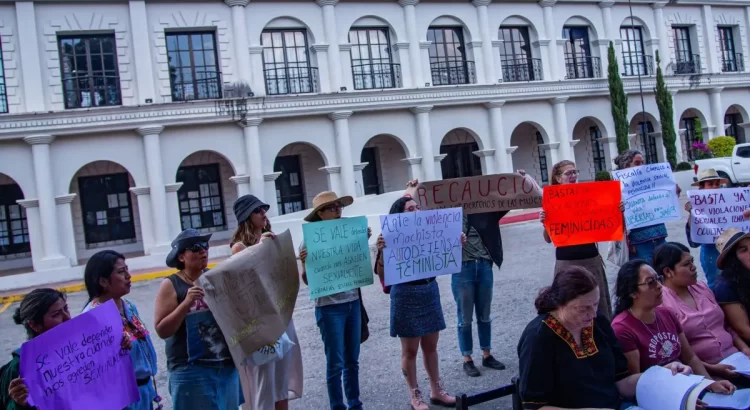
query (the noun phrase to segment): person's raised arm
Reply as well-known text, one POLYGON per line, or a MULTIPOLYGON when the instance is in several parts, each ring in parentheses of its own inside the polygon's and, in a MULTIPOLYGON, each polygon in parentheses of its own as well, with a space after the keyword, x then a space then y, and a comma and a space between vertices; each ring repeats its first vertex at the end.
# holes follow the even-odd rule
POLYGON ((300 249, 299 257, 301 264, 301 277, 306 286, 308 283, 306 272, 306 268, 305 264, 307 253, 306 247, 302 247, 304 248, 300 249))
POLYGON ((750 341, 750 322, 745 308, 739 303, 729 303, 720 305, 725 314, 728 323, 737 335, 739 335, 745 342, 750 341))
POLYGON ((415 199, 418 203, 417 198, 417 194, 416 190, 419 183, 418 179, 414 179, 407 182, 406 186, 406 190, 403 196, 407 196, 415 199))
POLYGON ((540 221, 540 222, 543 226, 543 237, 546 242, 547 243, 551 243, 551 239, 544 223, 546 217, 546 213, 542 210, 539 215, 540 221))
POLYGON ((375 273, 379 276, 380 280, 384 283, 384 269, 383 250, 385 247, 385 241, 381 233, 378 238, 376 244, 378 253, 376 258, 375 265, 375 273))
POLYGON ((155 331, 160 338, 166 339, 174 335, 178 330, 182 324, 187 314, 194 299, 200 294, 202 295, 202 291, 199 287, 194 287, 189 290, 188 294, 183 302, 178 305, 176 291, 169 279, 164 279, 161 284, 156 297, 155 306, 155 331))

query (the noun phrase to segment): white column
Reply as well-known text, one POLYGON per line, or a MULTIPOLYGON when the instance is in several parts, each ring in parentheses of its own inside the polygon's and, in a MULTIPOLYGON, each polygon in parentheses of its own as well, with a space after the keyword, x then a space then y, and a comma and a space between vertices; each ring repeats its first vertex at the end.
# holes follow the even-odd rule
POLYGON ((543 10, 543 16, 545 33, 546 39, 551 41, 547 46, 549 65, 548 63, 549 72, 545 74, 545 79, 553 81, 559 80, 560 76, 558 66, 562 65, 562 61, 558 61, 557 54, 557 40, 559 36, 555 28, 553 10, 556 0, 541 0, 539 3, 543 10))
MULTIPOLYGON (((716 24, 713 17, 712 9, 710 5, 703 5, 701 11, 703 22, 703 33, 705 54, 705 58, 707 63, 705 68, 707 73, 720 73, 722 72, 718 54, 716 38, 716 24)), ((695 49, 693 54, 700 54, 695 49)))
POLYGON ((262 166, 262 159, 261 155, 262 149, 259 134, 259 126, 263 120, 262 118, 247 118, 239 124, 243 128, 245 147, 246 174, 250 176, 250 192, 263 200, 264 184, 262 166))
POLYGON ((61 245, 63 255, 70 261, 71 266, 77 266, 78 264, 75 236, 71 206, 71 202, 75 199, 76 194, 67 194, 69 195, 57 196, 55 199, 57 218, 60 228, 59 232, 60 236, 59 240, 61 245))
POLYGON ((444 160, 447 155, 448 154, 438 154, 433 157, 434 161, 434 162, 433 166, 435 171, 435 175, 434 180, 442 180, 443 178, 441 162, 444 160))
MULTIPOLYGON (((330 76, 325 74, 329 72, 329 60, 328 56, 329 48, 329 44, 316 44, 311 47, 312 52, 317 55, 318 73, 317 73, 319 84, 320 84, 318 92, 323 93, 328 93, 339 90, 333 90, 330 80, 330 76)), ((312 76, 316 76, 314 72, 312 76)))
POLYGON ((25 209, 26 218, 30 244, 32 264, 34 271, 43 270, 43 265, 41 261, 44 257, 43 236, 41 229, 39 206, 38 200, 34 199, 17 200, 16 202, 25 209))
POLYGON ((420 37, 417 31, 416 14, 416 6, 420 0, 399 0, 399 4, 403 7, 405 23, 409 45, 410 68, 412 81, 414 87, 422 87, 425 82, 423 78, 422 71, 420 41, 420 37))
POLYGON ((354 172, 349 130, 348 119, 353 113, 350 111, 341 111, 330 114, 329 118, 334 121, 335 138, 336 150, 338 158, 338 162, 341 168, 341 186, 342 192, 336 194, 345 195, 356 196, 354 172))
POLYGON ((421 167, 422 157, 411 157, 409 158, 405 158, 400 160, 406 162, 409 166, 409 176, 410 180, 416 179, 421 180, 421 167))
POLYGON ((253 83, 251 85, 255 97, 266 96, 266 90, 265 75, 262 56, 263 48, 261 45, 254 45, 249 47, 250 61, 250 66, 249 70, 254 74, 251 75, 253 83))
POLYGON ((262 200, 264 200, 265 190, 265 182, 261 186, 261 191, 251 189, 251 179, 249 175, 240 175, 238 176, 234 176, 229 178, 230 181, 236 185, 238 198, 246 195, 253 194, 257 196, 262 200))
POLYGON ((415 88, 419 85, 415 83, 412 77, 411 64, 409 60, 409 48, 410 46, 408 42, 400 42, 393 45, 394 52, 398 54, 399 58, 402 83, 400 86, 404 88, 415 88))
POLYGON ((148 181, 151 188, 150 196, 152 208, 151 212, 154 229, 154 243, 155 253, 161 253, 169 251, 172 237, 170 234, 167 207, 166 195, 163 187, 165 186, 164 182, 162 166, 162 159, 160 145, 160 133, 164 130, 164 126, 154 125, 142 127, 136 130, 144 139, 144 148, 147 170, 148 181))
POLYGON ((489 26, 488 6, 492 0, 473 0, 472 2, 476 8, 482 44, 482 51, 484 71, 484 83, 492 85, 503 78, 496 79, 495 76, 494 58, 492 46, 492 35, 489 26))
POLYGON ((550 100, 553 110, 555 128, 554 133, 556 137, 556 142, 560 142, 558 147, 560 160, 568 160, 575 161, 572 149, 570 136, 568 131, 566 110, 565 103, 568 99, 568 97, 558 97, 550 100))
POLYGON ((340 44, 339 46, 341 62, 342 76, 342 86, 348 87, 347 90, 355 90, 354 83, 354 79, 352 71, 351 49, 353 45, 349 43, 344 44, 340 44))
POLYGON ((32 149, 33 163, 37 197, 39 205, 44 251, 43 257, 40 263, 42 269, 51 269, 71 266, 69 260, 62 255, 59 241, 58 224, 55 201, 54 189, 52 181, 52 173, 50 161, 50 145, 55 138, 50 135, 25 136, 24 141, 31 145, 32 149))
MULTIPOLYGON (((663 14, 663 9, 667 3, 665 2, 657 2, 651 5, 654 11, 654 18, 656 29, 656 34, 658 38, 659 47, 660 66, 663 72, 665 72, 672 58, 670 52, 666 27, 663 14)), ((655 65, 654 69, 656 69, 655 65)))
POLYGON ((280 215, 279 208, 277 192, 275 181, 281 174, 281 172, 273 172, 275 173, 266 174, 264 175, 265 189, 265 194, 267 199, 266 203, 269 203, 270 207, 267 213, 268 217, 272 217, 280 215))
POLYGON ((35 13, 34 7, 35 3, 30 1, 15 1, 17 37, 18 41, 17 49, 19 52, 21 61, 23 100, 26 112, 40 112, 45 111, 45 103, 46 99, 43 87, 42 76, 42 68, 47 66, 46 62, 42 65, 39 53, 39 46, 35 13))
POLYGON ((328 50, 328 54, 330 85, 332 92, 339 92, 342 85, 342 77, 340 53, 337 31, 335 6, 340 0, 316 0, 316 3, 322 8, 324 28, 326 42, 329 46, 328 50))
POLYGON ((611 171, 614 167, 614 160, 618 155, 616 137, 604 137, 598 139, 599 143, 603 144, 606 164, 606 168, 611 171))
POLYGON ((249 39, 247 30, 246 7, 250 0, 223 0, 231 9, 233 36, 232 41, 234 45, 234 49, 236 66, 236 77, 239 82, 252 86, 252 74, 249 51, 249 39))
POLYGON ((183 230, 178 196, 178 192, 184 183, 178 182, 176 183, 164 185, 164 190, 159 190, 165 193, 165 199, 167 216, 168 220, 170 242, 175 237, 183 230))
POLYGON ((151 212, 152 207, 151 206, 150 187, 146 186, 134 187, 130 188, 131 193, 136 196, 136 199, 138 204, 141 235, 142 245, 144 250, 144 254, 149 255, 151 254, 154 243, 154 234, 152 217, 151 212))
POLYGON ((355 185, 356 197, 361 197, 365 195, 364 188, 364 180, 363 176, 362 171, 369 163, 365 162, 365 163, 354 164, 353 168, 354 172, 355 180, 355 185))
POLYGON ((607 40, 613 40, 619 37, 615 33, 612 19, 611 8, 614 4, 614 0, 606 0, 598 2, 598 4, 602 11, 602 16, 604 29, 604 33, 607 40))
POLYGON ((532 47, 540 49, 538 55, 541 61, 542 67, 542 80, 552 80, 554 74, 552 66, 553 66, 552 62, 549 57, 551 52, 549 49, 553 47, 556 47, 556 43, 549 39, 541 39, 532 43, 532 47))
MULTIPOLYGON (((746 6, 745 8, 744 6, 745 24, 745 28, 750 27, 750 6, 746 6)), ((743 53, 744 60, 744 63, 743 61, 745 67, 750 67, 750 55, 744 55, 747 53, 743 53)), ((745 29, 746 39, 746 44, 750 45, 750 30, 745 29)))
MULTIPOLYGON (((470 71, 468 81, 469 84, 485 84, 487 76, 485 74, 484 56, 482 54, 481 50, 483 41, 479 40, 480 41, 472 41, 466 44, 466 49, 472 51, 472 55, 474 60, 474 76, 473 79, 470 71)), ((493 74, 491 72, 490 76, 493 74)))
POLYGON ((615 55, 621 70, 623 66, 621 59, 622 54, 619 49, 618 44, 619 35, 614 24, 613 23, 611 9, 615 2, 612 0, 605 0, 598 3, 598 4, 602 11, 602 17, 604 28, 606 38, 600 38, 599 41, 601 43, 600 52, 602 76, 603 78, 607 78, 608 62, 608 51, 609 43, 612 42, 615 44, 615 55))
POLYGON ((495 160, 494 160, 496 149, 485 149, 483 150, 474 151, 473 154, 480 158, 483 167, 483 171, 484 175, 492 175, 497 173, 495 166, 495 160))
POLYGON ((411 111, 415 114, 417 122, 417 128, 419 151, 423 160, 422 164, 423 168, 423 172, 422 174, 424 181, 430 181, 435 180, 436 171, 434 162, 431 160, 435 157, 433 149, 431 135, 429 113, 432 110, 433 106, 419 106, 411 109, 411 111))
POLYGON ((709 139, 725 135, 724 120, 724 113, 722 109, 721 94, 724 88, 713 88, 709 90, 712 126, 709 126, 709 139))
POLYGON ((326 173, 329 185, 329 190, 335 192, 340 196, 347 195, 342 193, 341 186, 341 166, 325 166, 318 169, 326 173))
POLYGON ((503 100, 488 102, 485 106, 489 112, 489 118, 491 138, 495 151, 494 159, 495 163, 494 169, 500 173, 508 173, 513 172, 512 167, 512 161, 511 154, 507 152, 508 145, 504 135, 504 128, 502 114, 502 107, 506 102, 503 100))
POLYGON ((135 66, 136 81, 138 97, 137 100, 139 104, 155 103, 155 92, 156 88, 154 79, 153 68, 154 65, 151 53, 151 48, 148 35, 150 31, 148 24, 145 0, 129 0, 130 31, 133 39, 133 45, 134 55, 138 57, 133 59, 135 66))

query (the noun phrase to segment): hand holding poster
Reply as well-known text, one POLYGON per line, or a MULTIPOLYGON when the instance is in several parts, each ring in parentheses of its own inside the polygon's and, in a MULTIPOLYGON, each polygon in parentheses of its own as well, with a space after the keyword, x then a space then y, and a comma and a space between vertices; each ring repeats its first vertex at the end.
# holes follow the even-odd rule
POLYGON ((352 218, 347 218, 303 224, 303 235, 307 251, 306 270, 311 299, 362 287, 374 282, 368 242, 367 225, 367 217, 361 216, 352 218))
POLYGON ((689 200, 692 206, 690 218, 691 230, 691 240, 696 243, 713 244, 720 234, 728 228, 735 228, 745 232, 750 232, 750 221, 743 216, 743 212, 750 207, 750 188, 727 188, 725 189, 695 190, 688 191, 689 200))
POLYGON ((29 393, 28 404, 42 410, 78 410, 82 409, 119 410, 139 400, 138 389, 129 352, 120 348, 123 335, 123 323, 117 306, 111 300, 60 325, 22 344, 20 359, 20 374, 25 380, 29 393))
POLYGON ((531 176, 522 176, 518 174, 496 174, 498 175, 481 176, 424 182, 419 184, 416 189, 416 198, 423 210, 439 209, 461 207, 464 214, 472 214, 506 210, 533 208, 541 207, 542 190, 531 176))
POLYGON ((679 201, 676 191, 676 185, 669 163, 658 163, 620 170, 611 172, 614 178, 622 182, 622 197, 625 202, 625 217, 627 229, 631 229, 649 226, 680 219, 679 201))
POLYGON ((288 230, 271 239, 266 237, 259 244, 251 246, 227 259, 201 276, 197 282, 205 291, 204 301, 207 303, 227 342, 233 361, 238 364, 242 363, 256 351, 262 347, 274 344, 285 331, 292 317, 300 285, 295 253, 291 235, 288 230))
POLYGON ((383 250, 383 258, 385 266, 385 281, 386 286, 448 274, 458 273, 461 269, 462 255, 461 237, 463 222, 462 208, 447 209, 385 215, 381 215, 381 229, 386 246, 383 250))
POLYGON ((622 214, 618 208, 621 201, 620 183, 616 181, 597 182, 555 185, 550 185, 544 188, 543 195, 543 208, 546 215, 544 223, 546 230, 555 246, 567 246, 608 241, 622 240, 624 233, 622 214))

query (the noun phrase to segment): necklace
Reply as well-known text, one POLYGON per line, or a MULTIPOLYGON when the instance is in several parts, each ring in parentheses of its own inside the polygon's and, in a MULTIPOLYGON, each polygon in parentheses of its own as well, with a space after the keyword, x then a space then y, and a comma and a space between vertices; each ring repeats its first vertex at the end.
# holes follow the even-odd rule
MULTIPOLYGON (((656 336, 646 323, 644 322, 633 313, 632 309, 633 308, 629 309, 630 314, 635 318, 639 320, 642 324, 649 332, 653 337, 657 337, 656 336)), ((657 333, 661 333, 662 332, 659 325, 659 320, 658 316, 654 310, 655 323, 657 328, 657 333)))
POLYGON ((194 284, 195 280, 193 279, 183 271, 180 271, 178 274, 183 280, 189 284, 189 285, 194 286, 194 284))

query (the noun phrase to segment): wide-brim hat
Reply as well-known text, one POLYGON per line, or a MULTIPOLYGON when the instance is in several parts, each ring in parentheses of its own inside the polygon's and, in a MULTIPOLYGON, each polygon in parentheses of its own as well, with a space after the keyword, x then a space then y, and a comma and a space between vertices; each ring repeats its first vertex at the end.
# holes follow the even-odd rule
POLYGON ((166 266, 173 268, 177 268, 178 256, 183 250, 197 243, 205 242, 209 242, 212 234, 201 235, 199 231, 195 229, 186 229, 179 234, 171 243, 171 249, 166 259, 166 266))
POLYGON ((712 168, 701 169, 698 175, 696 182, 693 183, 692 186, 699 186, 701 182, 713 180, 720 180, 720 184, 726 184, 729 180, 720 176, 719 176, 716 170, 712 168))
POLYGON ((729 228, 723 232, 716 240, 716 247, 720 254, 717 259, 716 264, 719 269, 724 269, 724 262, 726 258, 734 249, 740 241, 746 238, 750 238, 750 233, 746 233, 734 228, 729 228))
POLYGON ((238 224, 240 224, 248 219, 253 211, 254 211, 258 208, 264 208, 267 212, 270 206, 262 201, 258 198, 253 195, 244 195, 236 200, 233 205, 234 211, 238 224))
POLYGON ((317 212, 323 208, 336 202, 340 203, 345 207, 351 205, 353 202, 353 198, 349 196, 338 197, 336 193, 331 191, 326 191, 320 193, 313 198, 313 209, 304 219, 305 221, 312 222, 318 221, 319 219, 317 212))

